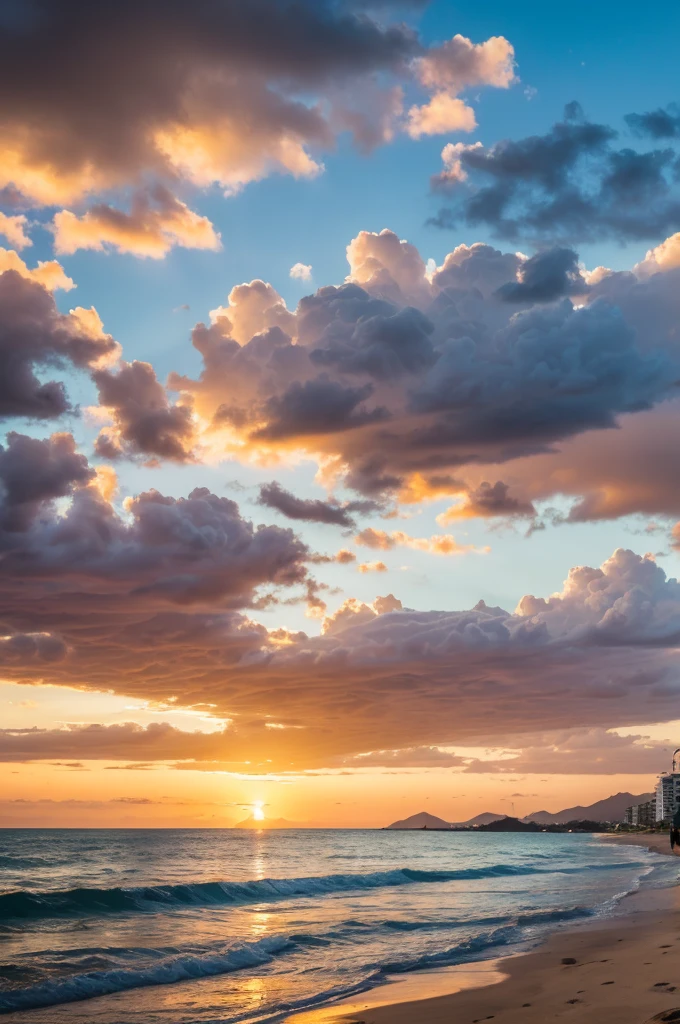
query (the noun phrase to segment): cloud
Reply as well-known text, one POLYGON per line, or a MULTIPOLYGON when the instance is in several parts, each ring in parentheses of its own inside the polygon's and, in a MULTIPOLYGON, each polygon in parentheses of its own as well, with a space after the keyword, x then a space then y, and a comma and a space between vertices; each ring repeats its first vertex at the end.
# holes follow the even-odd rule
POLYGON ((281 395, 273 395, 266 401, 264 410, 268 423, 252 433, 253 440, 279 440, 308 435, 317 435, 349 430, 388 419, 388 412, 382 407, 366 408, 364 403, 373 393, 373 386, 369 383, 360 387, 344 386, 339 382, 331 380, 324 374, 313 380, 307 381, 303 384, 296 381, 281 395))
POLYGON ((356 555, 348 549, 342 549, 336 553, 335 560, 340 564, 350 564, 356 561, 356 555))
POLYGON ((32 241, 26 233, 26 228, 28 224, 27 216, 21 215, 10 216, 0 212, 0 234, 6 238, 10 245, 19 250, 32 245, 32 241))
POLYGON ((440 154, 445 168, 437 177, 437 185, 441 188, 447 188, 457 182, 467 181, 468 173, 464 166, 461 158, 463 154, 470 150, 483 149, 482 142, 477 142, 471 145, 463 143, 447 143, 440 154))
POLYGON ((420 538, 412 537, 401 530, 389 532, 368 527, 354 537, 355 544, 378 550, 390 550, 396 547, 401 546, 438 555, 456 555, 480 551, 472 545, 459 545, 451 534, 434 535, 429 538, 420 538))
POLYGON ((164 257, 175 244, 187 248, 216 250, 221 247, 220 236, 207 217, 199 216, 162 186, 156 185, 153 189, 135 194, 130 213, 125 213, 106 204, 92 206, 81 218, 66 209, 55 214, 52 225, 55 249, 58 254, 72 254, 80 249, 106 250, 109 246, 119 252, 157 259, 164 257))
POLYGON ((62 267, 57 261, 38 261, 37 267, 30 269, 14 250, 7 250, 0 247, 0 275, 10 270, 24 278, 42 286, 49 291, 61 290, 68 291, 75 287, 73 280, 67 276, 62 267))
POLYGON ((345 284, 323 286, 290 311, 272 286, 258 280, 233 288, 227 306, 213 312, 213 324, 196 324, 191 339, 204 364, 196 378, 171 372, 167 384, 179 394, 178 404, 193 412, 200 442, 221 457, 278 461, 285 452, 316 459, 332 486, 343 484, 373 499, 407 492, 416 478, 456 477, 460 493, 489 479, 489 468, 479 480, 479 469, 550 451, 573 436, 614 427, 626 413, 639 414, 669 397, 680 372, 674 329, 678 312, 673 270, 635 268, 634 274, 581 270, 576 251, 560 246, 529 257, 480 244, 459 246, 437 267, 429 269, 415 247, 389 231, 359 233, 347 248, 350 272, 345 284))
POLYGON ((436 517, 439 525, 444 526, 456 520, 474 518, 513 517, 534 517, 537 511, 530 501, 524 501, 510 495, 508 485, 501 480, 492 485, 484 480, 478 487, 466 493, 462 502, 451 507, 436 517))
MULTIPOLYGON (((443 207, 431 222, 445 229, 462 225, 487 227, 499 238, 572 243, 609 239, 620 241, 654 238, 680 228, 680 196, 677 190, 675 170, 678 154, 672 147, 643 151, 615 147, 618 134, 612 127, 587 121, 579 105, 571 102, 565 109, 564 118, 544 134, 516 140, 503 140, 489 147, 458 145, 455 156, 443 151, 444 171, 432 178, 432 191, 450 196, 451 204, 443 207)), ((642 124, 649 115, 628 115, 628 124, 642 124)))
POLYGON ((374 561, 359 564, 357 567, 359 572, 363 574, 374 572, 386 572, 389 570, 383 561, 374 561))
POLYGON ((432 48, 415 62, 416 75, 424 87, 434 93, 426 104, 412 106, 408 115, 408 132, 414 139, 424 135, 441 134, 451 131, 471 131, 477 126, 473 110, 458 98, 458 93, 471 86, 490 86, 506 89, 514 82, 514 49, 505 37, 492 37, 480 44, 474 44, 467 38, 457 33, 451 40, 432 48))
POLYGON ((680 231, 667 238, 657 246, 647 252, 645 260, 638 264, 635 269, 638 274, 643 276, 661 271, 675 269, 680 267, 680 231))
MULTIPOLYGON (((322 157, 347 131, 362 152, 389 141, 408 126, 402 117, 404 88, 417 96, 437 93, 422 109, 442 101, 464 106, 455 94, 469 87, 507 87, 512 77, 513 51, 509 41, 495 37, 477 44, 459 35, 439 46, 428 48, 415 30, 393 17, 399 5, 338 2, 334 0, 250 0, 245 11, 238 5, 198 0, 189 8, 180 0, 168 0, 159 19, 155 0, 120 0, 113 27, 108 11, 82 0, 35 1, 30 17, 4 25, 7 42, 0 80, 0 189, 8 189, 28 207, 69 207, 96 201, 82 213, 61 208, 53 223, 57 247, 65 253, 81 248, 111 249, 159 259, 174 244, 216 250, 220 240, 212 225, 165 191, 170 187, 205 189, 218 185, 227 196, 274 173, 307 180, 323 172, 322 157), (137 191, 128 214, 117 203, 132 190, 137 191), (58 74, 65 65, 78 70, 71 77, 58 74)), ((447 130, 452 118, 431 115, 428 130, 447 130)))
POLYGON ((282 487, 275 481, 260 486, 258 504, 274 509, 290 519, 321 523, 349 528, 354 527, 354 520, 350 513, 355 506, 362 504, 357 502, 344 505, 318 499, 300 499, 282 487))
POLYGON ((666 109, 661 108, 642 114, 633 113, 625 116, 625 120, 631 130, 638 136, 648 136, 654 139, 674 139, 680 137, 680 114, 676 108, 670 107, 666 109))
MULTIPOLYGON (((153 700, 173 699, 177 707, 209 702, 215 715, 232 720, 226 733, 206 737, 160 731, 157 746, 139 726, 90 736, 82 727, 1 738, 8 757, 87 760, 89 750, 124 761, 195 757, 240 763, 242 770, 296 770, 337 764, 369 752, 480 745, 501 750, 543 749, 513 768, 524 771, 532 758, 541 773, 551 769, 547 752, 557 733, 605 729, 672 718, 678 703, 676 651, 680 636, 680 585, 649 558, 619 549, 599 568, 579 566, 571 571, 562 589, 548 598, 526 595, 513 613, 481 602, 466 611, 407 610, 392 594, 368 604, 351 597, 323 620, 321 637, 266 629, 246 619, 242 611, 263 585, 292 586, 301 579, 303 551, 289 532, 266 526, 256 531, 240 520, 232 503, 201 492, 176 500, 149 493, 129 505, 129 522, 119 521, 109 507, 88 520, 82 507, 83 496, 101 507, 90 486, 76 488, 71 508, 62 522, 44 511, 22 533, 0 533, 5 554, 0 582, 0 618, 9 634, 49 634, 60 639, 67 653, 60 659, 14 658, 2 666, 6 678, 107 690, 153 700), (271 729, 272 721, 302 728, 271 729)), ((574 766, 588 764, 570 738, 553 762, 561 773, 569 756, 574 766)), ((488 771, 491 766, 467 764, 468 770, 488 771)))
MULTIPOLYGON (((68 314, 60 313, 51 294, 35 279, 35 273, 26 275, 21 270, 12 268, 0 273, 0 417, 22 416, 37 419, 57 418, 71 408, 63 383, 52 380, 43 381, 37 374, 53 366, 91 369, 118 357, 119 347, 112 337, 104 332, 96 311, 77 308, 68 314)), ((0 271, 3 262, 0 249, 0 271)))
POLYGON ((100 408, 112 417, 114 425, 102 429, 97 439, 95 447, 98 455, 115 460, 123 456, 143 455, 148 461, 161 460, 187 462, 193 459, 194 427, 190 409, 170 403, 166 391, 157 380, 152 366, 144 362, 135 361, 131 363, 122 362, 116 373, 108 370, 94 370, 92 377, 98 389, 100 408))
POLYGON ((291 278, 303 281, 310 281, 312 277, 312 266, 298 262, 293 265, 290 270, 289 275, 291 278))
MULTIPOLYGON (((0 762, 21 762, 59 758, 75 758, 100 761, 121 760, 213 760, 228 757, 229 742, 228 731, 207 733, 182 731, 167 723, 154 723, 144 726, 133 723, 114 724, 68 725, 61 728, 0 729, 0 762)), ((151 802, 128 798, 119 798, 121 802, 151 802)))
POLYGON ((539 253, 523 262, 517 269, 517 283, 509 283, 501 287, 497 293, 505 302, 518 303, 552 302, 567 295, 584 295, 588 286, 580 271, 577 254, 570 249, 556 247, 539 253))
POLYGON ((220 306, 211 312, 211 320, 221 335, 232 338, 240 345, 244 345, 256 335, 264 332, 273 327, 279 327, 282 332, 289 333, 293 330, 294 316, 287 310, 285 302, 271 285, 257 279, 250 282, 235 286, 229 294, 227 307, 220 306))
POLYGON ((448 132, 460 131, 471 132, 477 125, 474 112, 464 101, 457 97, 453 97, 446 93, 436 93, 427 104, 420 106, 413 106, 409 111, 408 133, 412 138, 417 139, 424 135, 444 134, 448 132))
POLYGON ((676 744, 673 740, 656 741, 643 734, 621 734, 601 727, 564 729, 545 735, 519 737, 520 749, 504 748, 502 757, 491 757, 485 760, 469 759, 464 771, 474 773, 599 775, 604 774, 637 774, 656 775, 669 760, 676 744))
POLYGON ((428 53, 417 60, 417 74, 424 86, 434 90, 444 89, 459 92, 465 88, 486 85, 506 89, 514 82, 514 48, 503 36, 491 37, 482 44, 474 44, 467 38, 458 33, 450 40, 438 46, 432 47, 428 53))

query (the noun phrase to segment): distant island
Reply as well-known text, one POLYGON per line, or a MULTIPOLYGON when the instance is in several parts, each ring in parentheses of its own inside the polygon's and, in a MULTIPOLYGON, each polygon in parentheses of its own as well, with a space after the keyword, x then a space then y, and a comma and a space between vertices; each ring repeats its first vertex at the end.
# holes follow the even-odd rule
POLYGON ((623 821, 626 807, 650 800, 653 794, 634 795, 625 791, 586 806, 578 805, 555 812, 543 810, 534 812, 520 819, 500 813, 484 812, 462 822, 449 822, 428 812, 422 811, 387 825, 386 830, 443 830, 510 831, 537 832, 547 828, 562 826, 573 830, 581 826, 582 831, 593 831, 592 826, 623 821))

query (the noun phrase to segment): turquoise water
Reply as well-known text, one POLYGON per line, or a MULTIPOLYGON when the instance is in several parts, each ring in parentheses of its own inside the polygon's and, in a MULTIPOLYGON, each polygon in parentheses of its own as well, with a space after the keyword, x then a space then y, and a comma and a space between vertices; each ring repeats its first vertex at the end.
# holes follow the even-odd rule
POLYGON ((246 1024, 283 1020, 288 1012, 378 984, 386 974, 483 959, 519 949, 566 922, 611 912, 624 895, 642 885, 673 884, 679 874, 675 863, 639 848, 608 844, 586 835, 515 834, 310 830, 259 832, 231 830, 3 830, 0 834, 0 1011, 8 1021, 97 1024, 246 1024))

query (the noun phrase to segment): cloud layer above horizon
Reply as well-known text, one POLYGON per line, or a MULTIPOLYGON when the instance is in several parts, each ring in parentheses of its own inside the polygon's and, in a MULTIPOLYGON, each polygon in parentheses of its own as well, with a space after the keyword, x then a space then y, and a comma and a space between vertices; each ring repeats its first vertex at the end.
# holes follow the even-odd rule
POLYGON ((621 129, 591 120, 575 101, 543 132, 484 143, 475 138, 479 90, 511 91, 519 80, 512 41, 498 34, 474 41, 459 32, 431 43, 410 23, 403 5, 330 0, 169 3, 123 0, 115 12, 80 0, 38 1, 3 13, 0 51, 0 253, 0 415, 7 431, 0 449, 0 667, 8 682, 130 696, 162 708, 204 708, 219 730, 198 734, 167 724, 85 723, 0 729, 0 761, 157 762, 209 771, 270 772, 445 767, 470 772, 570 772, 578 762, 594 773, 631 762, 647 772, 658 748, 611 730, 671 720, 677 707, 680 585, 649 555, 612 543, 591 566, 574 564, 560 591, 522 596, 520 553, 517 608, 432 609, 427 596, 395 583, 396 555, 441 572, 494 560, 494 531, 513 531, 518 546, 537 532, 633 516, 636 529, 680 550, 679 432, 680 420, 680 122, 674 106, 625 115, 621 129), (345 145, 364 159, 380 145, 418 146, 439 135, 442 163, 429 182, 441 231, 481 230, 486 241, 467 244, 456 234, 439 264, 388 228, 346 238, 347 276, 323 282, 315 255, 286 260, 281 276, 302 298, 290 304, 264 276, 229 284, 202 309, 180 345, 168 342, 151 362, 113 336, 95 306, 68 305, 75 287, 92 288, 79 260, 124 258, 155 273, 175 246, 213 260, 229 242, 200 207, 205 200, 237 204, 242 191, 273 174, 311 180, 324 172, 323 160, 345 145), (579 248, 600 239, 650 246, 627 270, 587 266, 579 248), (217 493, 216 466, 267 471, 233 500, 217 493), (286 609, 306 607, 306 629, 284 628, 286 609), (487 761, 456 752, 482 744, 494 749, 487 761), (38 238, 49 238, 49 259, 31 258, 38 238), (301 491, 299 466, 317 474, 301 491))

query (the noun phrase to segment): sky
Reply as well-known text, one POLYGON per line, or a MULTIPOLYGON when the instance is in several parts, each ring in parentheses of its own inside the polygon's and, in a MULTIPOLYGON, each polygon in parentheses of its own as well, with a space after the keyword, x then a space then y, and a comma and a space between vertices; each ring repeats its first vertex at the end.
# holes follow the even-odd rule
POLYGON ((374 827, 423 809, 457 822, 485 810, 521 814, 593 802, 618 791, 649 792, 680 742, 678 656, 680 636, 680 452, 680 105, 675 86, 680 10, 674 5, 413 2, 386 0, 175 0, 93 5, 81 0, 0 1, 0 659, 0 826, 229 826, 251 817, 333 827, 374 827))

